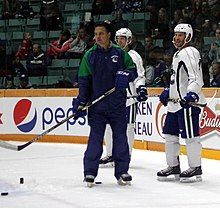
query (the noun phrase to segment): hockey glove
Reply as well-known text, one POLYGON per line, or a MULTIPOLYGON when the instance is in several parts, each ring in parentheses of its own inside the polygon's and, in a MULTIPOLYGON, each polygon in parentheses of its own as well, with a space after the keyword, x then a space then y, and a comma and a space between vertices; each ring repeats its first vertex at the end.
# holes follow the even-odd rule
POLYGON ((127 70, 119 69, 116 73, 115 86, 116 90, 120 90, 128 88, 130 80, 131 75, 129 71, 130 70, 127 70))
POLYGON ((168 102, 169 94, 169 87, 164 87, 164 89, 160 96, 159 97, 160 102, 165 106, 167 106, 168 102))
POLYGON ((188 104, 191 102, 195 102, 194 103, 198 102, 199 98, 199 97, 196 93, 192 92, 187 93, 186 95, 180 102, 181 107, 185 108, 189 108, 193 105, 188 104))
POLYGON ((143 85, 140 85, 137 89, 137 95, 138 93, 137 99, 139 102, 146 101, 148 98, 147 88, 143 85))
POLYGON ((86 110, 82 110, 84 106, 85 108, 86 104, 86 103, 81 101, 77 98, 73 98, 72 104, 73 114, 75 114, 74 119, 76 119, 76 121, 79 117, 83 117, 86 116, 87 113, 86 110))

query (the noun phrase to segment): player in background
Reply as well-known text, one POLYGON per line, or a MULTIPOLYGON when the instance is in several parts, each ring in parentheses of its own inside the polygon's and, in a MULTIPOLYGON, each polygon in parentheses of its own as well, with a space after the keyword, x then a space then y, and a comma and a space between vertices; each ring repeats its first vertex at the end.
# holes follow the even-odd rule
MULTIPOLYGON (((116 43, 121 47, 127 51, 136 65, 137 69, 138 76, 134 81, 129 83, 129 87, 127 89, 127 94, 128 98, 127 100, 126 104, 127 108, 126 107, 127 113, 127 133, 129 148, 129 150, 130 156, 132 151, 134 140, 134 123, 136 119, 137 102, 146 101, 148 97, 147 90, 145 86, 146 81, 145 76, 145 71, 143 66, 143 62, 141 57, 136 51, 132 50, 129 49, 129 44, 131 43, 132 37, 132 33, 130 29, 126 28, 122 28, 117 31, 116 30, 115 39, 116 43), (128 97, 134 96, 136 96, 136 98, 130 98, 128 97)), ((107 126, 104 138, 105 138, 107 156, 103 158, 99 161, 101 166, 112 165, 114 160, 112 156, 112 131, 109 124, 107 126)))
POLYGON ((113 155, 115 162, 115 170, 114 174, 119 185, 128 185, 132 179, 131 175, 128 172, 130 160, 126 131, 127 127, 126 120, 126 100, 127 96, 126 89, 128 87, 129 83, 135 80, 137 76, 137 71, 134 63, 128 53, 118 46, 110 41, 111 31, 110 25, 106 22, 105 22, 95 24, 95 32, 94 30, 96 44, 85 53, 79 68, 79 95, 73 99, 73 111, 78 117, 82 113, 81 109, 89 103, 103 95, 111 89, 115 89, 115 91, 92 106, 88 110, 88 122, 90 126, 90 133, 87 148, 84 154, 84 180, 87 184, 88 187, 92 187, 95 179, 98 173, 99 163, 103 150, 103 140, 106 124, 110 124, 113 134, 113 155))
POLYGON ((158 180, 169 180, 175 176, 174 179, 179 180, 182 182, 201 181, 202 170, 201 165, 201 156, 202 146, 200 142, 199 125, 199 116, 201 109, 190 103, 198 103, 205 104, 206 101, 201 89, 203 85, 203 78, 201 64, 201 58, 198 50, 190 45, 193 35, 193 31, 191 25, 187 24, 178 24, 174 29, 173 45, 178 49, 174 54, 171 68, 172 72, 169 86, 165 87, 159 98, 163 105, 167 107, 167 113, 163 129, 165 141, 165 147, 166 159, 168 167, 162 170, 157 173, 158 180), (181 172, 179 159, 180 149, 179 134, 185 140, 189 169, 181 172), (179 99, 181 102, 168 102, 169 97, 171 99, 179 99))

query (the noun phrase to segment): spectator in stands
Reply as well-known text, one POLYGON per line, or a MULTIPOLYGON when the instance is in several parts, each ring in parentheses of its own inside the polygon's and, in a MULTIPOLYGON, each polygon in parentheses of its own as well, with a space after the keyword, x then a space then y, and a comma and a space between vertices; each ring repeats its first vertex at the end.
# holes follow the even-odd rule
POLYGON ((59 7, 57 0, 43 0, 41 1, 40 16, 41 30, 47 31, 52 30, 61 30, 63 29, 63 25, 64 19, 60 10, 59 7))
POLYGON ((151 10, 151 7, 155 7, 157 10, 158 12, 159 8, 160 8, 164 7, 164 8, 169 6, 169 1, 154 0, 148 0, 145 6, 146 10, 151 10))
POLYGON ((216 62, 218 63, 213 63, 212 66, 213 80, 211 82, 211 86, 214 87, 220 87, 220 62, 216 62))
POLYGON ((132 37, 132 41, 130 45, 129 46, 129 47, 139 53, 143 60, 145 57, 145 48, 143 44, 138 40, 136 35, 133 33, 132 37))
POLYGON ((182 10, 178 9, 177 8, 174 12, 174 16, 172 20, 171 20, 169 24, 169 28, 171 35, 169 36, 173 37, 174 36, 174 32, 173 32, 175 27, 179 22, 180 24, 180 20, 184 17, 183 16, 182 10))
POLYGON ((220 62, 220 27, 218 27, 215 32, 216 39, 214 43, 211 44, 211 48, 209 52, 209 57, 212 63, 219 62, 220 62))
POLYGON ((214 6, 211 7, 210 12, 210 16, 211 14, 210 19, 213 24, 214 23, 218 24, 220 21, 220 3, 218 0, 218 4, 217 2, 214 6))
POLYGON ((159 28, 158 29, 160 32, 160 37, 164 39, 166 38, 166 39, 168 38, 169 40, 169 21, 167 12, 165 8, 160 8, 158 14, 158 23, 155 28, 159 28))
POLYGON ((13 71, 13 72, 15 76, 20 76, 22 74, 27 74, 27 71, 23 64, 21 63, 20 58, 19 56, 15 56, 15 61, 14 59, 12 67, 13 71))
POLYGON ((170 74, 169 72, 171 71, 172 55, 167 53, 168 54, 163 54, 163 59, 158 61, 158 63, 155 68, 154 71, 154 80, 153 85, 159 87, 163 87, 168 85, 165 85, 164 80, 166 83, 167 81, 167 80, 165 81, 164 78, 167 78, 167 73, 170 74))
POLYGON ((31 84, 29 82, 29 78, 27 74, 22 74, 22 76, 21 74, 19 79, 20 81, 20 86, 19 84, 18 89, 32 89, 33 88, 31 84))
POLYGON ((20 57, 21 60, 27 60, 28 56, 31 54, 32 50, 32 45, 31 34, 30 32, 27 32, 23 33, 23 40, 20 45, 18 52, 17 51, 16 56, 20 57))
POLYGON ((207 2, 203 2, 201 8, 201 12, 197 13, 198 12, 194 13, 193 17, 194 21, 195 31, 202 32, 200 33, 204 36, 208 36, 212 29, 212 22, 210 20, 210 13, 209 4, 208 6, 207 2))
POLYGON ((155 46, 153 38, 149 35, 148 35, 146 36, 145 37, 144 41, 145 45, 145 59, 143 59, 144 65, 145 67, 148 63, 149 59, 149 53, 155 49, 153 48, 157 47, 155 46))
POLYGON ((14 79, 13 75, 7 75, 5 79, 5 89, 16 89, 16 86, 14 84, 14 79))
POLYGON ((30 76, 43 76, 47 74, 47 58, 44 51, 41 49, 41 45, 40 43, 36 43, 34 44, 33 45, 33 53, 29 55, 29 56, 26 63, 28 74, 30 76))
POLYGON ((111 14, 112 10, 113 12, 113 7, 114 5, 112 0, 94 0, 92 4, 92 16, 94 15, 107 14, 111 14))
POLYGON ((33 17, 37 14, 32 10, 34 9, 30 6, 29 1, 30 0, 22 0, 24 1, 20 1, 20 8, 17 15, 17 18, 26 18, 24 19, 31 18, 29 19, 35 18, 33 17))
POLYGON ((139 12, 143 10, 144 6, 143 0, 124 0, 123 2, 122 0, 120 4, 118 4, 118 8, 120 8, 124 13, 129 12, 139 12))
POLYGON ((75 38, 70 44, 70 48, 67 52, 66 55, 67 58, 82 58, 87 47, 87 42, 89 42, 90 38, 86 33, 85 28, 80 28, 78 31, 78 32, 75 38))
POLYGON ((52 43, 49 42, 48 45, 51 47, 47 50, 47 54, 50 58, 51 59, 56 59, 65 58, 65 53, 70 49, 70 45, 72 41, 71 34, 69 30, 63 30, 61 33, 61 34, 60 38, 52 43))
POLYGON ((19 0, 3 0, 2 5, 2 17, 3 19, 7 19, 16 18, 16 14, 18 13, 20 6, 19 0))
POLYGON ((0 76, 3 77, 9 74, 13 74, 12 69, 12 61, 11 56, 6 54, 6 49, 5 47, 0 45, 0 76))
POLYGON ((111 28, 111 41, 115 42, 115 39, 114 41, 116 31, 122 28, 128 28, 129 26, 128 21, 123 19, 122 12, 120 9, 118 10, 116 10, 114 14, 115 15, 115 19, 112 20, 110 24, 111 28))

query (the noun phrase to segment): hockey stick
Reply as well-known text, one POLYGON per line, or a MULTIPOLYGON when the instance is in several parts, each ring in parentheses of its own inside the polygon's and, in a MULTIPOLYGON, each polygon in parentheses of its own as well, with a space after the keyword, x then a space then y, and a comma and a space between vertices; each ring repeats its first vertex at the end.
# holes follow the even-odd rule
MULTIPOLYGON (((58 127, 67 121, 72 118, 76 115, 76 112, 65 119, 53 126, 36 137, 29 141, 24 144, 20 145, 15 145, 2 141, 0 141, 0 147, 13 150, 18 151, 22 150, 34 142, 38 140, 58 127)), ((91 102, 92 103, 88 105, 78 110, 84 110, 92 106, 109 95, 115 91, 115 87, 113 88, 102 95, 98 98, 91 102)))
MULTIPOLYGON (((201 107, 206 107, 207 105, 208 104, 204 104, 192 102, 184 102, 184 104, 188 104, 192 106, 201 107)), ((176 103, 180 103, 182 101, 179 99, 172 98, 174 99, 170 98, 167 100, 170 102, 176 103)))
MULTIPOLYGON (((127 96, 127 99, 136 98, 139 96, 137 95, 130 95, 132 96, 127 96)), ((148 97, 159 97, 161 95, 155 95, 157 94, 153 95, 148 95, 148 97)))

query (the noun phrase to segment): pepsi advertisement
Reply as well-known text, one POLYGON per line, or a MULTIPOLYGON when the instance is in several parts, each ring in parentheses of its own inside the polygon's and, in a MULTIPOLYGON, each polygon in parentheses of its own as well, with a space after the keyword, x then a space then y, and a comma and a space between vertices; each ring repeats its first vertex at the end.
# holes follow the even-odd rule
MULTIPOLYGON (((68 117, 72 114, 72 97, 44 97, 46 98, 38 97, 29 98, 0 98, 0 132, 3 134, 39 134, 55 125, 68 117)), ((82 117, 77 120, 71 119, 52 131, 49 135, 73 135, 84 136, 88 135, 89 129, 86 117, 82 117)))

